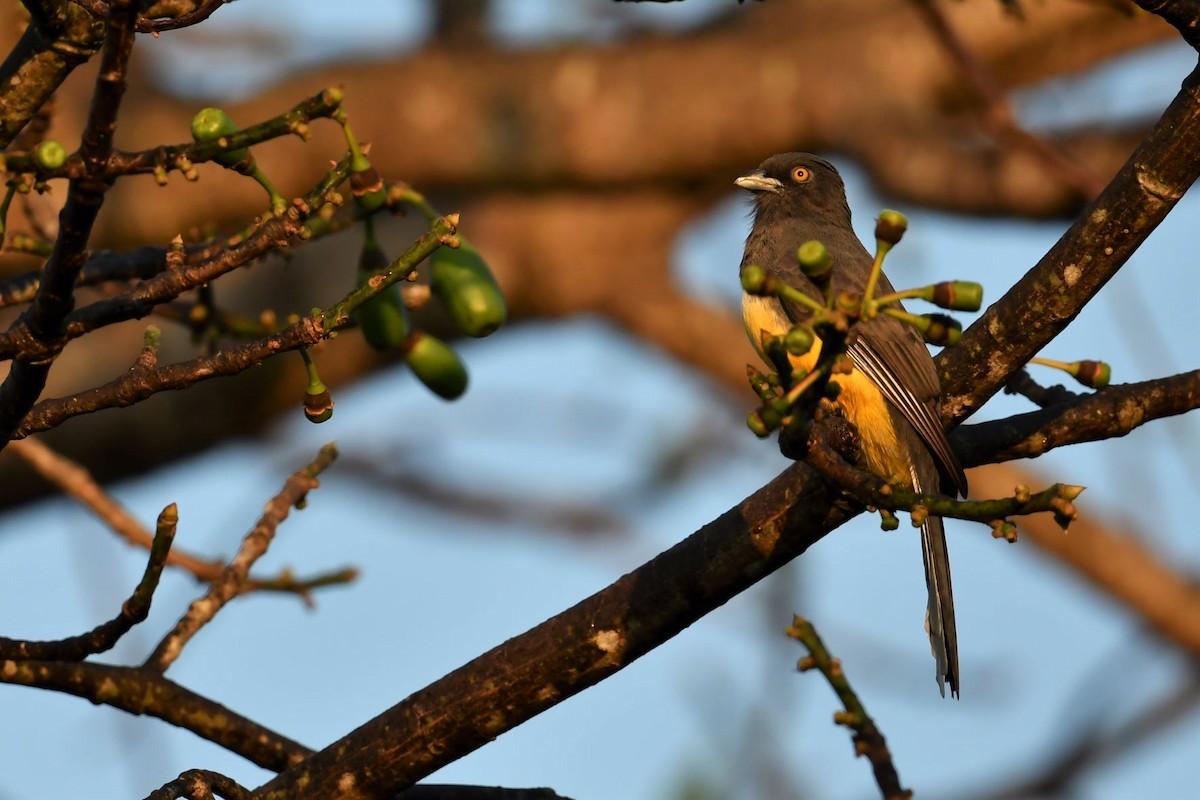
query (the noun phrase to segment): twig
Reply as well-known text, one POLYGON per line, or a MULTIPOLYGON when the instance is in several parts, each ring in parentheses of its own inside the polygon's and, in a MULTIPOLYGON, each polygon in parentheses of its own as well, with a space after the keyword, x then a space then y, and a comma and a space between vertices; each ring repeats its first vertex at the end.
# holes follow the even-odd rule
POLYGON ((1010 377, 1060 333, 1107 283, 1176 204, 1200 174, 1200 69, 1193 71, 1153 129, 1097 199, 1075 221, 1049 252, 1016 284, 963 333, 958 346, 944 350, 937 359, 943 390, 942 417, 951 424, 966 418, 1003 387, 1010 377))
MULTIPOLYGON (((222 153, 248 147, 287 135, 307 136, 307 124, 315 119, 328 118, 341 108, 343 92, 336 88, 327 88, 303 100, 288 110, 262 122, 223 136, 217 141, 201 143, 193 142, 160 146, 136 152, 112 150, 104 162, 103 175, 110 179, 128 175, 164 173, 174 170, 186 171, 190 165, 211 161, 222 153)), ((39 181, 60 178, 76 179, 88 174, 81 154, 71 155, 60 167, 49 169, 39 166, 31 153, 15 151, 5 154, 5 166, 11 172, 34 174, 39 181)))
MULTIPOLYGON (((28 438, 10 443, 11 450, 32 466, 42 476, 90 510, 111 530, 135 547, 150 549, 155 539, 137 519, 99 485, 85 467, 55 451, 36 438, 28 438)), ((357 571, 353 567, 337 570, 299 579, 286 570, 273 577, 249 577, 242 588, 242 592, 263 591, 295 593, 307 604, 311 604, 310 592, 325 586, 347 583, 357 578, 357 571)), ((165 564, 186 570, 199 580, 210 583, 218 579, 224 571, 225 561, 203 559, 177 548, 171 548, 165 564)))
MULTIPOLYGON (((76 286, 93 285, 109 281, 121 281, 151 278, 166 268, 166 258, 169 248, 146 246, 131 251, 116 253, 105 251, 91 254, 80 273, 76 286)), ((0 308, 31 301, 41 283, 41 269, 29 271, 0 280, 0 308)), ((8 250, 17 249, 11 241, 8 250)), ((14 241, 21 235, 14 235, 14 241)))
POLYGON ((164 509, 160 516, 143 577, 116 617, 87 633, 57 641, 21 641, 0 637, 0 659, 77 661, 112 648, 122 636, 146 618, 176 531, 178 516, 175 504, 171 504, 164 509))
POLYGON ((456 214, 438 221, 432 230, 421 237, 388 267, 385 280, 370 282, 353 290, 333 305, 299 321, 277 333, 249 343, 227 347, 214 354, 170 365, 130 371, 104 385, 64 398, 42 401, 31 410, 18 434, 22 436, 54 428, 66 419, 106 408, 131 406, 161 391, 182 389, 206 380, 240 373, 281 352, 312 346, 349 323, 352 312, 372 297, 409 274, 455 230, 456 214))
POLYGON ((1060 385, 1046 388, 1034 381, 1026 368, 1014 373, 1004 388, 1005 394, 1015 394, 1020 395, 1042 408, 1063 404, 1077 399, 1081 396, 1078 392, 1073 392, 1060 385))
POLYGON ((211 800, 215 795, 230 800, 250 800, 251 792, 230 778, 215 772, 204 770, 188 770, 172 781, 147 796, 146 800, 211 800))
POLYGON ((435 784, 419 784, 397 795, 397 800, 571 800, 548 788, 514 788, 482 786, 435 784))
MULTIPOLYGON (((137 17, 136 30, 141 33, 151 33, 155 35, 159 33, 189 27, 204 21, 219 8, 232 0, 199 0, 191 4, 193 9, 173 16, 155 17, 148 15, 137 17)), ((70 0, 75 4, 86 9, 96 17, 104 17, 113 3, 102 0, 70 0)), ((170 6, 170 3, 161 2, 147 10, 153 13, 158 6, 170 6)))
POLYGON ((49 99, 69 74, 78 66, 90 60, 104 40, 104 27, 83 10, 73 6, 47 0, 30 1, 24 4, 31 10, 31 22, 0 66, 0 149, 7 148, 26 124, 49 99))
MULTIPOLYGON (((291 243, 303 235, 304 222, 326 205, 329 192, 345 178, 350 163, 344 158, 303 198, 299 199, 282 215, 264 217, 247 235, 231 237, 224 247, 213 250, 211 256, 197 263, 182 263, 140 283, 122 294, 96 302, 66 316, 65 339, 77 338, 99 327, 147 315, 155 305, 168 301, 234 270, 281 246, 291 243)), ((0 358, 17 356, 26 359, 52 358, 56 351, 38 338, 28 326, 19 322, 0 336, 0 358)), ((163 259, 169 259, 172 253, 169 249, 163 259)))
POLYGON ((570 609, 482 655, 387 710, 313 756, 301 768, 289 769, 255 792, 259 800, 293 798, 300 784, 313 798, 335 795, 340 782, 351 781, 364 796, 389 796, 527 720, 613 674, 797 556, 855 512, 838 500, 841 493, 803 464, 794 464, 772 482, 679 544, 570 609), (430 714, 430 709, 454 707, 455 714, 430 714))
POLYGON ((1079 395, 1065 403, 1003 419, 960 426, 949 435, 962 464, 968 467, 984 464, 1038 456, 1053 449, 1069 445, 1120 437, 1149 422, 1200 408, 1200 369, 1189 372, 1142 382, 1109 386, 1100 391, 1079 395))
POLYGON ((53 359, 63 345, 62 330, 64 319, 73 306, 73 287, 86 259, 87 243, 108 186, 101 174, 111 151, 117 113, 125 88, 125 72, 134 41, 133 23, 136 16, 132 0, 113 0, 107 20, 105 41, 91 106, 81 140, 80 151, 86 175, 71 182, 62 216, 61 232, 44 270, 44 277, 31 306, 25 314, 25 325, 32 339, 50 348, 47 356, 17 359, 0 388, 0 449, 6 444, 42 391, 53 359))
POLYGON ((834 714, 834 722, 850 728, 856 756, 865 755, 871 763, 875 780, 885 800, 907 800, 912 797, 912 792, 902 786, 884 736, 866 710, 842 669, 840 661, 832 656, 810 622, 796 615, 787 631, 788 636, 798 641, 808 649, 810 655, 800 660, 797 667, 801 672, 816 668, 823 674, 846 710, 834 714))
POLYGON ((807 462, 823 475, 848 492, 863 504, 893 511, 911 511, 915 522, 927 515, 986 523, 1005 519, 1010 516, 1050 512, 1063 529, 1077 517, 1073 501, 1083 491, 1083 487, 1055 483, 1038 493, 1029 493, 1027 489, 1012 496, 983 501, 957 500, 946 496, 917 493, 886 482, 879 477, 848 463, 829 441, 825 426, 818 424, 812 426, 808 449, 807 462))
POLYGON ((291 507, 302 501, 310 491, 318 486, 317 476, 337 458, 336 448, 330 444, 322 447, 317 457, 305 467, 289 477, 281 491, 269 501, 262 515, 254 527, 246 536, 241 547, 219 580, 212 583, 205 596, 193 602, 187 612, 163 639, 146 661, 144 668, 164 672, 179 655, 186 644, 228 602, 240 593, 254 562, 266 552, 280 523, 288 517, 291 507))
POLYGON ((0 661, 0 682, 59 691, 138 715, 152 716, 187 730, 266 769, 278 771, 307 757, 311 750, 215 702, 173 682, 163 675, 150 670, 89 662, 19 661, 0 661))

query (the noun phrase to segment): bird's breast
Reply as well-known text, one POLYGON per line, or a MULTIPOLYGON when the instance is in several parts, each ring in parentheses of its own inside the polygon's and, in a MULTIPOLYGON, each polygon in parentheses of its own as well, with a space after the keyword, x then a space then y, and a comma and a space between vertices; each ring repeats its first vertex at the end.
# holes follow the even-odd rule
MULTIPOLYGON (((840 393, 837 401, 859 433, 863 460, 872 472, 890 481, 909 482, 909 466, 896 432, 897 414, 874 383, 859 370, 855 369, 848 373, 830 378, 840 386, 840 393)), ((762 347, 763 333, 773 336, 786 334, 793 324, 788 318, 778 300, 771 297, 760 297, 742 293, 742 308, 744 325, 752 345, 766 365, 770 366, 770 361, 762 347)), ((807 354, 789 357, 794 368, 812 370, 822 349, 819 336, 807 354)))

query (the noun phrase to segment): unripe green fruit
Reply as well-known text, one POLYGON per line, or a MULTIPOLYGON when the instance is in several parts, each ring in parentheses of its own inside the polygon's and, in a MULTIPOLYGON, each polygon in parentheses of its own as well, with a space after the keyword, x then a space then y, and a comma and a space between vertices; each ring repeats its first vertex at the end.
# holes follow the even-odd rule
POLYGON ((363 210, 372 211, 381 207, 387 201, 387 193, 385 184, 380 174, 372 165, 368 159, 360 155, 358 159, 352 159, 349 180, 355 204, 363 210))
POLYGON ((764 269, 760 266, 756 264, 749 264, 742 270, 740 278, 743 290, 747 293, 753 295, 757 295, 761 293, 766 280, 766 274, 764 269))
POLYGON ((928 324, 921 332, 925 341, 936 346, 952 346, 957 344, 961 336, 962 324, 949 315, 935 314, 922 315, 928 324))
POLYGON ((754 434, 760 438, 765 438, 770 435, 772 429, 768 426, 759 411, 755 411, 748 415, 747 420, 747 425, 754 434))
POLYGON ((208 142, 215 141, 221 137, 238 131, 238 127, 223 109, 216 107, 207 107, 197 112, 191 123, 191 132, 194 140, 198 142, 208 142))
POLYGON ((464 366, 453 350, 445 343, 430 334, 417 330, 409 336, 405 343, 405 361, 413 372, 426 387, 444 399, 453 400, 461 396, 467 387, 468 376, 464 366))
MULTIPOLYGON (((236 133, 239 129, 223 109, 215 107, 201 109, 194 117, 191 124, 191 131, 194 141, 201 143, 215 142, 226 136, 236 133)), ((214 160, 223 166, 230 167, 249 158, 248 148, 239 148, 214 155, 214 160)))
POLYGON ((1072 374, 1082 385, 1095 389, 1103 389, 1111 382, 1111 366, 1104 361, 1083 360, 1072 365, 1074 369, 1072 374))
POLYGON ((409 330, 407 311, 401 298, 398 286, 393 285, 371 298, 352 314, 368 344, 377 351, 389 351, 400 345, 408 334, 409 330))
POLYGON ((875 231, 875 238, 890 245, 895 245, 900 241, 907 229, 907 219, 901 212, 885 209, 878 216, 875 231))
POLYGON ((476 338, 488 336, 504 324, 507 312, 504 299, 486 263, 475 248, 463 239, 458 249, 442 246, 431 256, 431 289, 460 330, 467 335, 476 338))
POLYGON ((330 394, 326 389, 316 393, 306 393, 304 400, 304 412, 306 419, 315 424, 319 424, 327 421, 332 417, 334 404, 330 394))
POLYGON ((983 288, 980 283, 965 281, 949 281, 934 285, 931 300, 937 305, 945 309, 971 312, 978 311, 982 304, 983 288))
POLYGON ((801 356, 806 354, 811 350, 815 340, 815 334, 809 328, 802 326, 795 326, 786 335, 784 339, 784 345, 786 350, 793 356, 801 356))
POLYGON ((58 141, 47 140, 40 143, 36 148, 33 154, 34 161, 41 169, 52 170, 59 169, 64 165, 67 158, 67 153, 65 149, 58 141))
POLYGON ((809 278, 819 283, 828 278, 831 262, 831 257, 825 245, 818 240, 810 240, 805 242, 798 248, 797 259, 802 271, 809 278))

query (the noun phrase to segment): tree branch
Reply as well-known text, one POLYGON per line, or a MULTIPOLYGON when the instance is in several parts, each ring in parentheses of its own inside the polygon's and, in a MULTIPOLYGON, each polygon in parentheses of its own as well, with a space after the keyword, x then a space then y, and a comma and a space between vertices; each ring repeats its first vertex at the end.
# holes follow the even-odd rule
MULTIPOLYGON (((38 473, 88 509, 111 530, 131 545, 148 550, 152 549, 155 538, 140 522, 98 484, 86 468, 54 451, 38 439, 31 437, 9 443, 9 448, 33 467, 38 473)), ((263 591, 285 592, 297 595, 307 604, 311 605, 310 595, 313 590, 325 586, 350 582, 358 576, 355 568, 345 568, 308 577, 296 577, 286 570, 272 577, 249 577, 242 586, 242 592, 263 591)), ((173 546, 167 554, 166 565, 184 569, 201 581, 212 583, 221 577, 226 565, 224 560, 205 560, 173 546)))
POLYGON ((796 668, 803 672, 816 668, 823 674, 843 705, 844 711, 834 713, 834 721, 851 729, 856 756, 865 755, 871 764, 874 777, 884 800, 909 800, 914 794, 902 786, 884 735, 869 714, 843 671, 839 660, 831 656, 825 644, 809 621, 797 616, 787 631, 788 635, 805 646, 810 655, 800 660, 796 668))
POLYGON ((21 641, 0 637, 0 659, 76 661, 111 649, 121 637, 148 616, 153 594, 157 587, 175 535, 178 516, 175 504, 170 504, 159 516, 157 529, 141 581, 124 604, 118 616, 87 633, 66 639, 46 642, 21 641))
POLYGON ((390 795, 619 670, 798 555, 851 514, 838 499, 839 492, 798 463, 756 493, 674 547, 583 602, 494 649, 416 693, 254 792, 262 800, 291 797, 301 783, 311 795, 332 798, 382 798, 390 795))
POLYGON ((1159 224, 1200 175, 1200 69, 1192 73, 1151 132, 1098 198, 1084 211, 1045 256, 995 304, 964 332, 958 346, 943 351, 938 360, 943 392, 943 418, 954 423, 965 419, 1005 384, 1010 377, 1069 324, 1159 224))
POLYGON ((87 662, 60 662, 0 660, 0 682, 59 691, 138 715, 152 716, 187 730, 232 752, 241 755, 260 767, 276 771, 303 760, 311 751, 250 719, 173 682, 161 674, 150 670, 87 662))
POLYGON ((337 450, 331 443, 322 447, 316 459, 288 478, 282 490, 268 502, 266 508, 256 524, 246 536, 241 547, 224 571, 220 579, 212 583, 204 597, 193 602, 187 612, 161 641, 143 665, 144 669, 163 672, 177 659, 186 643, 231 600, 242 592, 252 566, 268 549, 278 527, 287 517, 292 507, 302 502, 310 491, 318 486, 317 476, 337 458, 337 450))
POLYGON ((1032 458, 1062 446, 1120 437, 1151 421, 1184 413, 1200 407, 1200 369, 1169 377, 1131 384, 1111 385, 1097 392, 1080 395, 1060 404, 999 420, 961 426, 951 433, 951 441, 963 464, 969 467, 1021 458, 1032 458))
POLYGON ((96 218, 109 185, 102 177, 104 166, 111 152, 117 112, 125 89, 125 74, 134 41, 133 22, 136 16, 132 0, 113 0, 106 24, 105 42, 91 107, 81 141, 80 154, 85 166, 85 176, 70 182, 66 203, 61 216, 60 233, 31 306, 22 317, 31 338, 50 349, 49 354, 32 359, 17 358, 0 387, 0 448, 4 447, 42 391, 53 359, 64 344, 62 337, 63 321, 73 306, 74 285, 87 257, 87 247, 96 218))

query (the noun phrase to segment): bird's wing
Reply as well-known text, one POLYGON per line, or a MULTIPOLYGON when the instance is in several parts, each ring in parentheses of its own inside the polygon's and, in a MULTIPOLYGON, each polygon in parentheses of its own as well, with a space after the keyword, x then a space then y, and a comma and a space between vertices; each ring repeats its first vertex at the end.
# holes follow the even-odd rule
POLYGON ((936 398, 939 392, 937 377, 925 345, 916 334, 901 323, 877 325, 876 322, 896 322, 892 320, 879 319, 859 327, 860 334, 847 345, 847 352, 855 364, 881 391, 887 400, 897 408, 925 442, 939 464, 942 472, 952 480, 959 494, 966 496, 967 484, 965 474, 949 442, 937 412, 936 398))
MULTIPOLYGON (((940 395, 940 382, 924 341, 912 327, 890 317, 880 316, 854 327, 846 351, 856 365, 881 391, 885 398, 897 408, 925 442, 938 463, 940 471, 950 478, 960 495, 966 496, 967 484, 965 474, 952 449, 939 418, 937 400, 940 395)), ((786 276, 792 285, 819 301, 824 299, 813 283, 789 265, 788 269, 776 269, 777 273, 786 276)), ((803 305, 781 298, 781 307, 792 324, 808 320, 812 312, 803 305)), ((852 282, 847 286, 838 285, 839 276, 835 274, 834 290, 862 290, 852 282)), ((894 291, 885 276, 880 276, 879 293, 894 291)), ((862 259, 870 258, 859 244, 862 259)))

